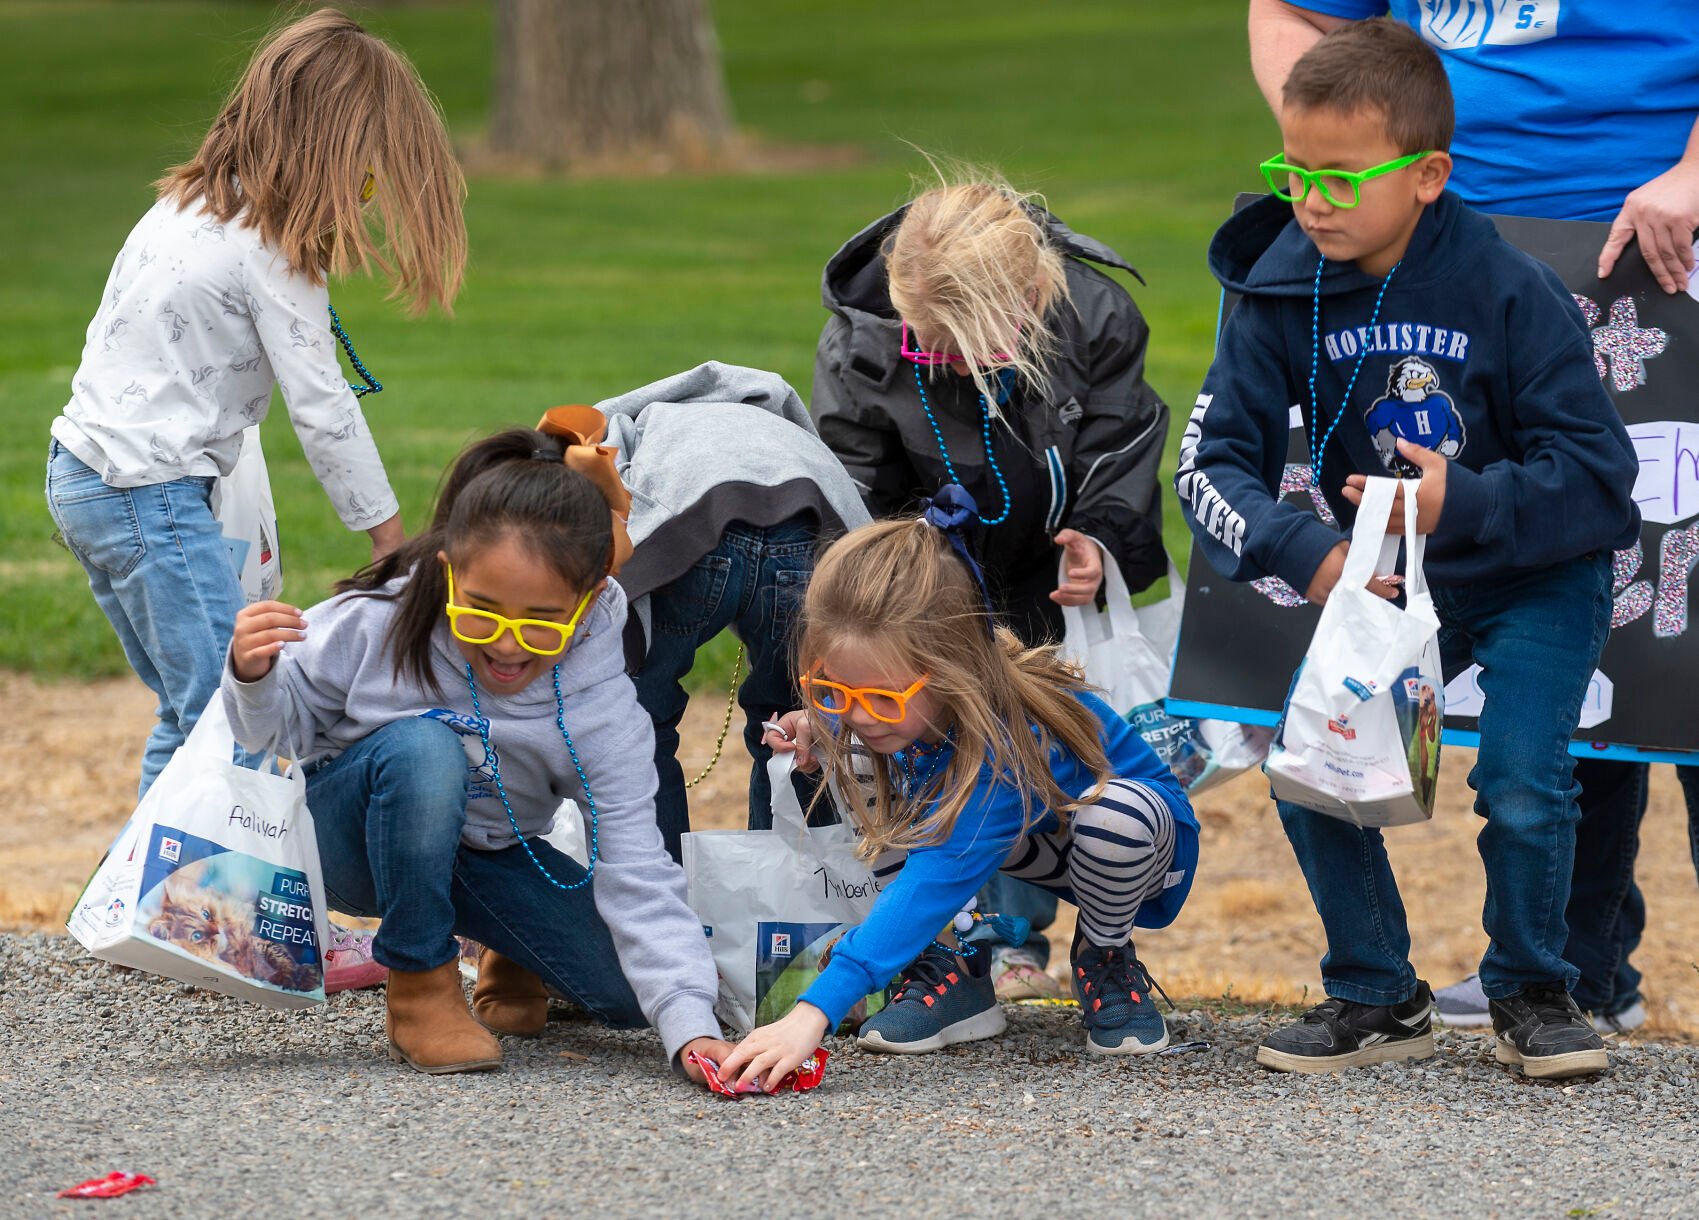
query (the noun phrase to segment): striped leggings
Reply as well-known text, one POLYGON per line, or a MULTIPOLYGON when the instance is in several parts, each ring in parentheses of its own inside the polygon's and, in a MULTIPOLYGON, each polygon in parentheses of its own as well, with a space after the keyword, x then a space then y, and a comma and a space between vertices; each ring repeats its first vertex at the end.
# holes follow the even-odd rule
POLYGON ((1159 895, 1167 883, 1175 851, 1175 820, 1159 792, 1135 781, 1120 779, 1110 782, 1098 802, 1075 811, 1061 830, 1030 835, 1018 843, 1001 870, 1004 875, 1024 880, 1077 905, 1079 929, 1092 944, 1110 949, 1128 944, 1140 904, 1159 895))

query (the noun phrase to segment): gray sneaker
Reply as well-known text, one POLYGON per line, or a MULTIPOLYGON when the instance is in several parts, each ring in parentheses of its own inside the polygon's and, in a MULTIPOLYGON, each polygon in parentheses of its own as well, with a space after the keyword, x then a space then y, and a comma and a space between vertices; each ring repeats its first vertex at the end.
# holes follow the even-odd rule
MULTIPOLYGON (((1472 974, 1459 982, 1435 992, 1435 1007, 1438 1018, 1449 1026, 1456 1028, 1490 1027, 1492 1019, 1478 974, 1472 974)), ((1618 1034, 1632 1031, 1645 1023, 1647 1016, 1643 1003, 1637 995, 1629 1005, 1611 1014, 1588 1013, 1594 1029, 1601 1034, 1618 1034)))
POLYGON ((862 1024, 857 1044, 868 1051, 907 1054, 930 1053, 952 1044, 993 1037, 1003 1032, 1007 1024, 989 977, 976 977, 961 966, 955 955, 935 945, 925 950, 905 972, 886 1007, 862 1024))

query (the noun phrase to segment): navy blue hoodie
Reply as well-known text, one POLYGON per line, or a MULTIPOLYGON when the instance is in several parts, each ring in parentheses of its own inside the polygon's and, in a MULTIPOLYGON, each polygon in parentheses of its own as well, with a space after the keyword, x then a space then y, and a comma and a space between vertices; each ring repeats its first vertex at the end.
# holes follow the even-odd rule
POLYGON ((1384 296, 1376 326, 1368 328, 1382 283, 1349 263, 1328 263, 1321 277, 1317 339, 1311 340, 1318 252, 1284 203, 1270 195, 1240 210, 1218 230, 1209 252, 1211 270, 1228 290, 1244 294, 1222 330, 1215 359, 1182 440, 1176 485, 1184 514, 1213 566, 1234 581, 1276 575, 1301 592, 1342 535, 1303 507, 1278 498, 1294 404, 1311 437, 1329 432, 1360 360, 1355 386, 1322 456, 1317 484, 1347 530, 1356 511, 1341 493, 1348 474, 1416 474, 1395 451, 1395 438, 1414 440, 1451 458, 1441 518, 1426 550, 1425 571, 1434 585, 1468 584, 1509 570, 1545 567, 1595 550, 1630 548, 1638 538, 1639 516, 1631 495, 1638 467, 1631 443, 1593 364, 1590 333, 1574 299, 1550 268, 1502 240, 1490 221, 1448 192, 1425 211, 1384 296), (1323 420, 1316 434, 1310 383, 1323 420))

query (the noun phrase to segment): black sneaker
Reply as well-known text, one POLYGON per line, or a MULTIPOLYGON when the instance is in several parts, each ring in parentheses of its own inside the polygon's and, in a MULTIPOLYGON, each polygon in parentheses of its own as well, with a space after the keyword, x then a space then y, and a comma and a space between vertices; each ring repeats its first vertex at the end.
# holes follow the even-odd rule
POLYGON ((1323 1073, 1390 1061, 1427 1059, 1435 1054, 1431 1023, 1433 997, 1428 985, 1419 979, 1417 992, 1411 999, 1396 1005, 1369 1005, 1330 997, 1296 1022, 1272 1033, 1258 1046, 1257 1063, 1274 1070, 1305 1073, 1323 1073))
POLYGON ((1520 1065, 1526 1077, 1546 1079, 1569 1077, 1603 1071, 1610 1065, 1602 1038, 1582 1013, 1566 989, 1559 984, 1525 986, 1520 992, 1504 1000, 1488 1000, 1496 1039, 1495 1058, 1504 1065, 1520 1065))

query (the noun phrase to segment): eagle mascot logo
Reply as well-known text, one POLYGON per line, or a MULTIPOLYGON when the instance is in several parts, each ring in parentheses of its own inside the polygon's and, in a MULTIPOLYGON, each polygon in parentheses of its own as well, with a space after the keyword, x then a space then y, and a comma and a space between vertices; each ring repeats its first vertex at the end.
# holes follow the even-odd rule
POLYGON ((1383 464, 1391 474, 1401 477, 1420 477, 1419 469, 1396 453, 1396 440, 1404 439, 1436 451, 1447 458, 1457 458, 1467 441, 1463 422, 1450 396, 1441 390, 1438 371, 1425 360, 1410 355, 1390 366, 1386 394, 1372 403, 1365 416, 1365 424, 1383 464))

